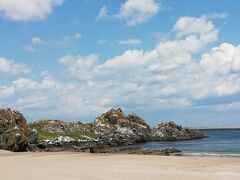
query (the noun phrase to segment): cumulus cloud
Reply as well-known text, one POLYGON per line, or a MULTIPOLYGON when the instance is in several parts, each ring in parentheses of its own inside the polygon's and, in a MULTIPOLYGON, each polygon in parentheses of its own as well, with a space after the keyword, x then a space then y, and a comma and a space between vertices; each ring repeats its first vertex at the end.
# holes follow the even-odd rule
POLYGON ((81 79, 87 79, 91 77, 91 74, 88 73, 92 71, 91 70, 95 65, 97 59, 98 59, 97 55, 93 54, 86 57, 78 56, 68 56, 62 57, 59 61, 59 63, 66 66, 67 67, 66 71, 68 74, 69 75, 74 77, 77 75, 78 78, 81 79))
POLYGON ((24 78, 20 78, 12 82, 11 86, 0 86, 0 106, 11 107, 27 113, 29 116, 37 118, 46 118, 43 114, 47 113, 48 118, 62 118, 66 116, 66 114, 68 118, 76 118, 80 116, 84 116, 89 115, 95 112, 97 114, 106 110, 110 108, 105 106, 106 99, 100 98, 95 98, 100 95, 94 90, 90 90, 92 85, 82 85, 81 83, 61 82, 53 79, 49 74, 43 73, 42 78, 38 81, 36 81, 24 78))
MULTIPOLYGON (((87 56, 83 56, 79 55, 75 56, 69 55, 59 59, 59 63, 63 66, 64 70, 59 77, 53 77, 44 71, 39 81, 21 78, 15 81, 11 85, 4 87, 0 85, 0 100, 9 106, 32 113, 29 109, 37 109, 39 113, 42 112, 50 114, 64 114, 70 117, 76 117, 86 115, 90 113, 99 113, 111 107, 120 106, 127 107, 130 111, 140 110, 150 110, 162 108, 175 108, 194 107, 196 102, 210 97, 216 98, 239 94, 240 92, 240 47, 225 43, 209 49, 207 48, 218 39, 218 30, 215 26, 212 21, 205 17, 193 18, 195 17, 182 17, 177 21, 172 30, 176 35, 176 39, 161 41, 155 48, 148 50, 128 50, 119 55, 102 62, 95 53, 87 56), (12 97, 17 97, 17 104, 12 97), (58 80, 62 77, 68 81, 58 80), (188 27, 187 30, 183 27, 188 27)), ((237 103, 231 102, 228 107, 239 107, 237 103)))
POLYGON ((126 0, 121 6, 118 14, 113 15, 109 15, 108 10, 106 6, 104 6, 101 8, 97 17, 97 19, 112 19, 110 18, 117 19, 121 19, 125 20, 127 25, 129 26, 133 26, 141 24, 146 22, 152 18, 154 16, 160 11, 160 4, 159 4, 154 0, 126 0))
POLYGON ((0 57, 0 74, 3 73, 8 74, 15 75, 19 73, 28 73, 32 70, 24 65, 16 63, 14 61, 6 59, 7 58, 0 57))
POLYGON ((240 71, 240 46, 234 46, 230 44, 226 43, 222 43, 219 47, 212 48, 210 52, 203 54, 202 59, 201 63, 200 61, 201 66, 202 66, 206 69, 208 73, 213 74, 219 74, 226 75, 230 73, 239 73, 240 71))
MULTIPOLYGON (((218 30, 211 21, 204 17, 197 18, 189 17, 181 17, 176 23, 173 29, 178 38, 175 40, 161 42, 153 49, 149 51, 137 50, 129 50, 120 55, 106 61, 102 64, 98 64, 95 59, 89 64, 89 58, 82 58, 79 64, 79 57, 74 57, 65 64, 67 69, 71 76, 80 79, 86 79, 95 82, 95 85, 109 83, 108 76, 115 80, 109 84, 113 86, 120 84, 129 83, 129 87, 135 87, 134 91, 136 96, 147 96, 151 99, 145 99, 145 102, 153 102, 154 98, 164 99, 173 96, 177 98, 185 97, 184 104, 191 104, 192 101, 212 96, 220 96, 231 95, 240 92, 239 57, 239 48, 229 44, 222 44, 218 47, 215 47, 204 53, 198 61, 193 58, 211 43, 217 40, 218 30), (82 60, 90 66, 87 67, 82 64, 82 60), (86 70, 85 72, 81 68, 86 70)), ((125 91, 125 95, 130 100, 130 98, 125 91)))
POLYGON ((214 24, 204 16, 203 16, 199 18, 193 17, 183 17, 178 20, 175 25, 173 29, 176 33, 176 34, 180 39, 182 36, 191 35, 198 35, 203 36, 202 40, 204 40, 204 39, 208 42, 209 40, 213 40, 213 41, 217 39, 217 35, 218 31, 214 26, 214 24))
POLYGON ((119 14, 117 16, 118 18, 125 19, 127 24, 127 25, 132 26, 134 25, 141 24, 147 21, 155 15, 157 14, 160 9, 160 8, 159 4, 154 1, 156 0, 128 0, 121 6, 119 14))
POLYGON ((34 20, 40 20, 45 18, 51 13, 54 6, 57 6, 62 4, 64 0, 17 0, 0 0, 0 10, 4 15, 6 17, 9 19, 16 21, 20 21, 25 20, 23 21, 34 20))

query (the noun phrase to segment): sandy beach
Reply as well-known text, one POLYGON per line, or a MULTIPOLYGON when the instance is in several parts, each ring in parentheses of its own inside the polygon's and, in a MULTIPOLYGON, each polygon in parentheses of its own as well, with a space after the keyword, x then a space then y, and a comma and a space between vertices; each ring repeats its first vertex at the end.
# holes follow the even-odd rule
POLYGON ((4 151, 0 151, 0 171, 1 179, 6 180, 10 180, 14 179, 21 180, 64 180, 66 179, 75 180, 83 179, 94 180, 98 179, 103 180, 113 179, 117 180, 124 179, 131 179, 135 180, 148 179, 179 179, 177 180, 186 179, 213 179, 240 180, 240 158, 227 158, 205 157, 167 157, 152 155, 154 156, 146 155, 131 155, 109 154, 67 153, 69 152, 53 153, 13 153, 4 151))

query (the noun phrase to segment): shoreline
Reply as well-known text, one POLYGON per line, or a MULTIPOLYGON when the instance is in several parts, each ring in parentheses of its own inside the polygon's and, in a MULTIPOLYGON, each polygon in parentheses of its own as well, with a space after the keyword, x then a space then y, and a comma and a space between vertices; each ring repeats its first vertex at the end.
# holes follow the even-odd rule
POLYGON ((128 152, 121 151, 117 152, 97 153, 84 152, 62 151, 55 151, 57 152, 51 151, 44 151, 40 152, 38 151, 34 152, 30 151, 22 152, 15 152, 3 150, 0 150, 0 157, 11 156, 22 155, 26 154, 37 155, 43 154, 41 155, 48 154, 54 154, 58 155, 65 154, 73 154, 100 155, 132 155, 147 156, 151 156, 170 157, 178 157, 195 158, 193 157, 202 158, 239 158, 240 160, 240 153, 217 153, 199 152, 186 152, 174 153, 170 153, 170 155, 149 154, 128 153, 128 152))
POLYGON ((71 179, 88 179, 92 180, 97 179, 103 180, 118 179, 142 180, 143 179, 174 179, 178 178, 179 180, 192 179, 240 179, 240 174, 239 170, 240 166, 240 158, 214 157, 186 157, 147 155, 114 154, 98 154, 84 153, 62 152, 34 152, 16 153, 0 151, 0 170, 1 178, 7 180, 13 179, 24 180, 33 179, 38 180, 47 179, 56 179, 60 180, 71 179))
POLYGON ((240 153, 238 154, 234 153, 236 154, 230 153, 232 154, 223 153, 219 154, 221 153, 213 153, 197 152, 183 152, 182 155, 182 157, 211 157, 215 158, 213 157, 220 158, 240 158, 240 153))

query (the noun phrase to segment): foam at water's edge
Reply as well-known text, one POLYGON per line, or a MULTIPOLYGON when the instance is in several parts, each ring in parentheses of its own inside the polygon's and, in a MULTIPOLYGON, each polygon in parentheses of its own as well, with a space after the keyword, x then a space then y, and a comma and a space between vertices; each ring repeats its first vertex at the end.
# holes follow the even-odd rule
POLYGON ((183 153, 183 156, 205 156, 220 157, 240 157, 240 154, 225 154, 211 153, 183 153))

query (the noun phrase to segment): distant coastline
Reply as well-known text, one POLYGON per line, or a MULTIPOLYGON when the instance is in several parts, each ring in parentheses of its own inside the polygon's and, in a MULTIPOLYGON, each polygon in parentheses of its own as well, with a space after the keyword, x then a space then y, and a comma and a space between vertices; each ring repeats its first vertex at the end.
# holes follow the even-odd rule
POLYGON ((194 129, 201 130, 235 130, 239 129, 240 131, 240 126, 235 126, 237 127, 204 127, 196 128, 194 129))

